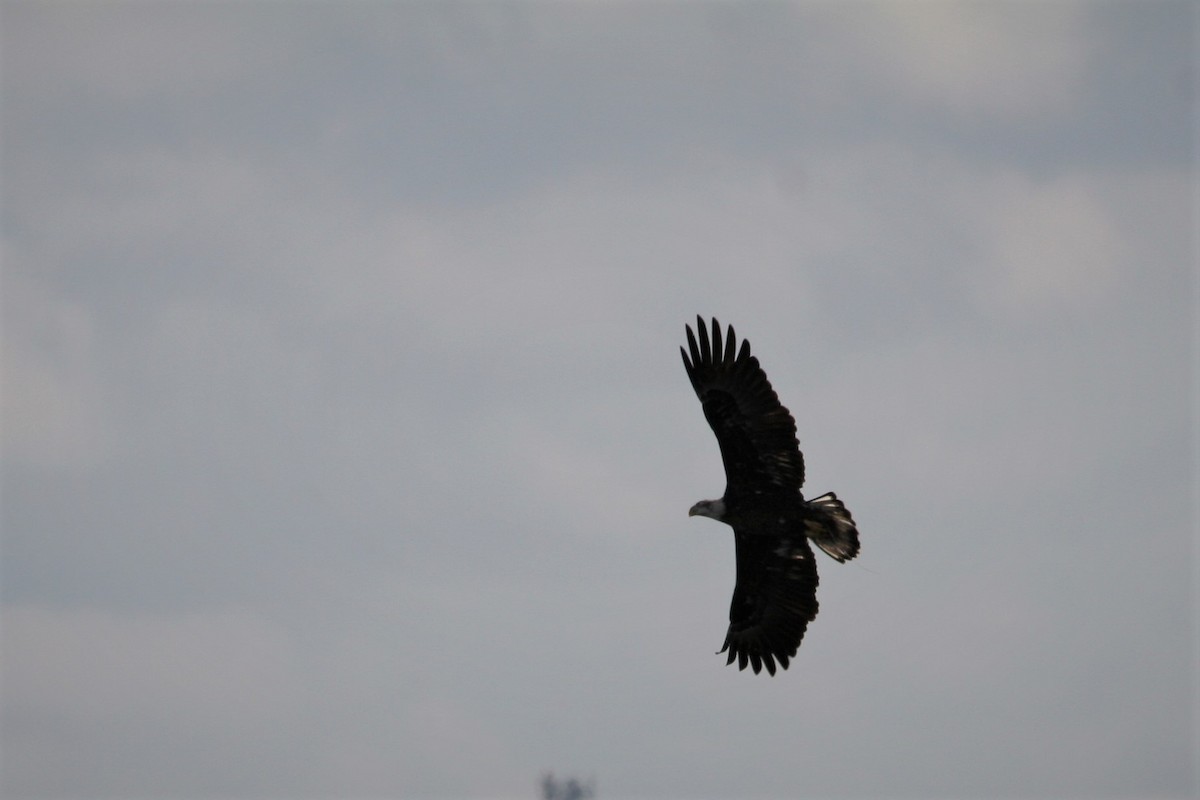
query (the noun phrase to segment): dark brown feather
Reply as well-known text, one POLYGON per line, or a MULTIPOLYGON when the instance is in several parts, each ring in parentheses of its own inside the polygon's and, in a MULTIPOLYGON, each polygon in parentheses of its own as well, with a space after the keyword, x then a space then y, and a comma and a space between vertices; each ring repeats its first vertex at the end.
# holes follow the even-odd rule
POLYGON ((687 326, 688 349, 680 351, 690 380, 720 446, 727 482, 720 519, 734 528, 737 568, 736 582, 730 609, 730 624, 721 652, 728 652, 727 663, 774 675, 777 668, 787 669, 819 607, 816 596, 818 577, 809 537, 839 562, 853 558, 858 552, 858 532, 849 513, 832 492, 807 503, 800 492, 804 479, 804 461, 798 444, 794 419, 778 398, 747 341, 739 345, 732 325, 724 333, 715 318, 709 328, 698 316, 696 334, 687 326))
POLYGON ((690 353, 681 350, 686 370, 720 447, 727 477, 726 498, 752 495, 763 490, 798 491, 804 482, 804 462, 798 444, 794 419, 778 398, 747 341, 736 352, 736 333, 731 325, 723 348, 720 324, 713 319, 711 340, 702 319, 697 317, 698 342, 689 325, 687 332, 690 353))
POLYGON ((722 651, 729 651, 728 664, 736 659, 743 670, 747 661, 757 674, 764 665, 771 675, 775 675, 775 661, 785 670, 796 653, 809 623, 816 617, 818 609, 816 590, 819 582, 814 557, 805 537, 782 532, 775 535, 764 535, 761 531, 749 534, 734 528, 737 563, 737 579, 730 609, 730 624, 722 651))

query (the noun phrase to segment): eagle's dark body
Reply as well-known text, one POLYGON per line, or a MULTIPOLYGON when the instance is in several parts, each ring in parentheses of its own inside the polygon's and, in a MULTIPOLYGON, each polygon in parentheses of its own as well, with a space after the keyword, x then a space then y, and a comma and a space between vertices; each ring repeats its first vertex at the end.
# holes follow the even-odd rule
POLYGON ((697 318, 699 338, 687 327, 688 351, 681 350, 685 368, 719 444, 727 479, 724 498, 696 503, 689 514, 709 516, 729 524, 734 530, 737 570, 728 631, 722 652, 729 651, 727 664, 737 660, 741 670, 749 664, 757 674, 764 666, 774 676, 777 663, 786 670, 818 608, 816 596, 818 576, 809 538, 840 563, 855 557, 859 549, 858 534, 850 514, 832 492, 806 501, 800 491, 804 478, 804 461, 798 444, 794 419, 780 401, 745 340, 739 349, 732 325, 723 340, 718 320, 712 319, 711 338, 702 318, 697 318))

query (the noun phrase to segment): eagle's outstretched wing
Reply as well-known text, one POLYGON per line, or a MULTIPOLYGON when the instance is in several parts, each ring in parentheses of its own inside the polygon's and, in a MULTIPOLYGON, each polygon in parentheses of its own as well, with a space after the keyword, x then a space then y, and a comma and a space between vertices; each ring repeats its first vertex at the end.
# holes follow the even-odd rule
POLYGON ((794 419, 780 402, 756 357, 751 355, 749 341, 744 341, 738 351, 735 331, 731 325, 723 342, 720 324, 713 318, 711 343, 703 318, 697 317, 699 342, 688 325, 687 332, 690 354, 681 348, 685 368, 719 444, 727 477, 726 498, 784 491, 789 493, 799 490, 804 481, 804 462, 798 444, 794 419))
POLYGON ((814 557, 802 530, 788 531, 782 522, 778 530, 746 532, 735 527, 737 577, 730 610, 730 624, 722 652, 728 651, 727 665, 737 660, 739 669, 745 669, 748 663, 757 674, 764 665, 771 675, 775 674, 777 661, 784 670, 796 653, 809 623, 817 615, 818 603, 816 596, 818 577, 814 557))

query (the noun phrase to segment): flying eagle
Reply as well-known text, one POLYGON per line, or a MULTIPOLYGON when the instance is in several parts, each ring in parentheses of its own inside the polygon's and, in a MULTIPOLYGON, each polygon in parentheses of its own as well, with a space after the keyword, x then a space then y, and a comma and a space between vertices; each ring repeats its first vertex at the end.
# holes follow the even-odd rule
POLYGON ((689 515, 708 516, 733 527, 736 552, 736 579, 730 611, 730 624, 721 653, 728 651, 727 665, 737 660, 740 671, 750 664, 756 674, 764 667, 774 676, 777 662, 785 670, 796 653, 809 622, 817 616, 817 569, 808 539, 840 563, 852 559, 859 553, 858 532, 850 513, 833 492, 806 501, 800 491, 804 481, 804 460, 797 441, 795 420, 780 401, 746 340, 739 349, 732 325, 723 340, 719 321, 712 319, 711 340, 703 319, 697 316, 698 342, 690 326, 686 326, 690 353, 680 348, 688 376, 718 441, 728 483, 722 499, 700 501, 690 508, 689 515))

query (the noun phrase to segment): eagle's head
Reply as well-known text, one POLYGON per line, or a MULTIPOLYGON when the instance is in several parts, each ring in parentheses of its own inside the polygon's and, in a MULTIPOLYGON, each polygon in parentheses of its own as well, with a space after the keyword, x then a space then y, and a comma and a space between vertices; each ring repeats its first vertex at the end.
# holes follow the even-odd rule
POLYGON ((689 511, 689 516, 704 516, 719 520, 723 519, 725 512, 725 505, 723 499, 716 499, 714 500, 702 500, 693 505, 689 511))

